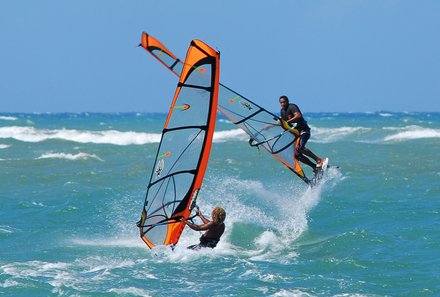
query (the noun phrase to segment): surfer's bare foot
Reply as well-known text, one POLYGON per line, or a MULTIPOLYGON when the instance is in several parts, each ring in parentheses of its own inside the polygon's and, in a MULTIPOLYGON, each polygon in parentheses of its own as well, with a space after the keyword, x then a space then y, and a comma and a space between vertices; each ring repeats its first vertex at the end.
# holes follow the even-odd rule
POLYGON ((318 158, 316 166, 318 167, 322 167, 324 160, 325 159, 318 158))

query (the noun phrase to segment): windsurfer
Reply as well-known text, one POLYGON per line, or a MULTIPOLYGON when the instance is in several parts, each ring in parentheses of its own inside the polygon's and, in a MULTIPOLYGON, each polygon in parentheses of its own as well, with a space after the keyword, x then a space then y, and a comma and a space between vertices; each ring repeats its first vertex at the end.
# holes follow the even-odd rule
POLYGON ((297 149, 297 159, 306 164, 312 168, 315 173, 322 165, 323 159, 317 156, 309 149, 305 146, 307 142, 311 135, 310 128, 304 118, 299 108, 296 104, 290 103, 287 96, 284 95, 279 97, 279 102, 281 106, 281 110, 280 113, 281 119, 285 121, 296 128, 300 133, 300 140, 299 145, 297 149), (314 163, 308 158, 306 156, 313 158, 317 164, 314 163))
POLYGON ((198 209, 195 214, 198 215, 204 224, 199 225, 195 224, 184 219, 181 220, 186 224, 192 229, 196 231, 206 231, 200 238, 200 243, 198 244, 189 246, 188 249, 198 250, 203 247, 207 247, 211 248, 215 248, 225 230, 225 226, 224 221, 226 217, 226 213, 224 209, 220 207, 215 207, 211 213, 212 221, 207 219, 198 209))

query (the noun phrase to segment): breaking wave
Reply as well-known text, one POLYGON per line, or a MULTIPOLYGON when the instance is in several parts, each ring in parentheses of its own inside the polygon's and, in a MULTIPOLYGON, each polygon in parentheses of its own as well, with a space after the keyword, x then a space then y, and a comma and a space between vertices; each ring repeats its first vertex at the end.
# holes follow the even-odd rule
MULTIPOLYGON (((11 138, 19 141, 28 142, 41 142, 49 140, 60 140, 71 141, 81 143, 109 144, 120 145, 142 145, 152 143, 159 143, 162 134, 157 133, 148 133, 129 131, 126 132, 114 130, 94 131, 85 131, 70 129, 55 129, 51 130, 47 129, 39 129, 32 127, 11 126, 9 127, 0 127, 0 138, 11 138)), ((247 138, 245 133, 239 129, 231 129, 233 130, 219 131, 214 132, 214 142, 222 142, 230 140, 246 140, 247 138)))
POLYGON ((350 127, 328 128, 324 128, 312 127, 312 139, 314 142, 325 143, 335 142, 352 136, 364 133, 371 131, 371 128, 361 127, 350 127))
POLYGON ((248 140, 249 138, 245 132, 243 130, 239 129, 232 129, 234 130, 216 131, 214 134, 213 141, 216 142, 224 142, 228 140, 248 140))
POLYGON ((399 131, 391 135, 384 137, 384 141, 388 142, 389 141, 401 141, 417 139, 428 138, 440 138, 440 129, 425 128, 418 126, 405 126, 407 127, 396 128, 392 127, 384 128, 386 130, 399 131))
POLYGON ((14 121, 19 119, 17 117, 7 116, 0 116, 0 120, 14 121))
POLYGON ((38 159, 58 159, 77 160, 82 160, 95 159, 101 161, 105 161, 93 154, 89 154, 80 152, 80 153, 75 154, 61 153, 46 153, 37 158, 38 159))
POLYGON ((143 133, 131 131, 123 132, 114 130, 98 131, 84 131, 68 129, 56 129, 52 130, 44 129, 39 129, 32 127, 9 126, 11 127, 0 127, 0 138, 11 138, 25 142, 40 142, 48 140, 63 140, 81 143, 111 144, 118 145, 141 145, 151 143, 158 143, 160 140, 160 134, 154 133, 143 133))
MULTIPOLYGON (((39 129, 34 127, 24 126, 8 126, 6 127, 0 127, 0 139, 5 139, 9 138, 24 142, 41 142, 49 140, 55 140, 70 141, 80 143, 109 144, 125 146, 128 145, 141 145, 153 143, 159 143, 161 137, 161 133, 150 133, 130 131, 105 130, 99 131, 68 129, 39 129)), ((362 126, 352 127, 346 126, 335 128, 330 128, 312 127, 312 134, 311 141, 318 143, 331 143, 343 140, 356 141, 367 141, 380 142, 401 141, 424 138, 440 138, 440 129, 427 128, 413 125, 414 126, 377 128, 361 127, 362 126)), ((248 136, 242 129, 231 129, 229 130, 215 131, 213 141, 215 142, 240 141, 248 141, 248 136)), ((0 149, 10 148, 10 144, 0 144, 0 149)))

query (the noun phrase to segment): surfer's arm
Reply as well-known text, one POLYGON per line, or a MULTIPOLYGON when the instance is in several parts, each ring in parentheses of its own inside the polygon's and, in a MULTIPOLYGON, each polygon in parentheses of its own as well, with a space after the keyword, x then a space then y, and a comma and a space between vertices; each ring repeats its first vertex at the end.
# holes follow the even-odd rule
POLYGON ((196 231, 204 231, 209 230, 211 226, 213 223, 210 221, 207 222, 209 223, 205 223, 201 225, 197 225, 186 220, 187 219, 182 219, 182 221, 192 229, 196 231))
POLYGON ((201 212, 201 211, 198 210, 196 213, 205 224, 210 222, 210 220, 206 219, 201 212))
POLYGON ((298 122, 298 121, 302 116, 302 114, 300 112, 296 111, 295 113, 294 111, 294 116, 290 119, 286 121, 289 123, 294 123, 298 122))

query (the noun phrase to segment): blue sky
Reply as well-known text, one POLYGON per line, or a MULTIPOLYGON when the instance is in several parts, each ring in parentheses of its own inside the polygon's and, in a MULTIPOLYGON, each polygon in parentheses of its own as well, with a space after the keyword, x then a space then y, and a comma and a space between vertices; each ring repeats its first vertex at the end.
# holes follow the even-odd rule
POLYGON ((191 39, 200 39, 221 51, 221 82, 269 110, 279 111, 278 97, 284 93, 305 112, 440 111, 440 1, 432 0, 403 1, 391 0, 287 1, 283 0, 263 1, 207 1, 179 0, 146 1, 98 0, 90 1, 29 0, 0 1, 0 112, 164 112, 168 110, 177 82, 176 78, 142 49, 137 47, 143 30, 160 40, 180 57, 184 58, 191 39))

